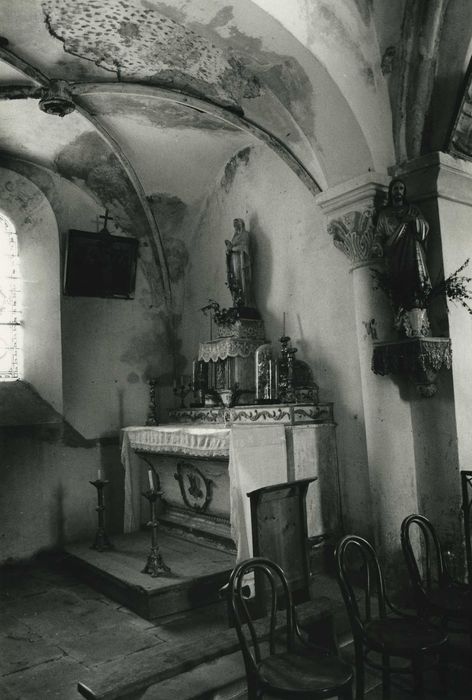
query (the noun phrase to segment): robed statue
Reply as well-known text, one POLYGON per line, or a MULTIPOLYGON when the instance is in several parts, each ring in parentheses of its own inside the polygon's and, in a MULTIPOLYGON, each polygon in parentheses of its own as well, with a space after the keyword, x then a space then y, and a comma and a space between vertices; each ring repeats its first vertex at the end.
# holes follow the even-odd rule
POLYGON ((406 186, 403 180, 396 178, 390 182, 387 204, 380 210, 374 238, 373 251, 384 255, 386 262, 392 299, 397 315, 415 309, 424 309, 431 287, 431 282, 426 263, 425 248, 429 226, 419 208, 408 203, 406 196, 406 186))
POLYGON ((252 265, 249 232, 246 230, 244 221, 240 217, 233 220, 234 229, 234 233, 231 240, 225 240, 226 250, 227 283, 232 297, 234 307, 253 307, 252 278, 252 265))

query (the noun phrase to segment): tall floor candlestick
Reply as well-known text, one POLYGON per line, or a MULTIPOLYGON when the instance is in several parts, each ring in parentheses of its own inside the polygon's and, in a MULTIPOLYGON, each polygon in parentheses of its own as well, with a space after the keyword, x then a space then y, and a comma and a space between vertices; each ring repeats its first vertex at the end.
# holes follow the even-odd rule
MULTIPOLYGON (((97 480, 88 482, 96 487, 97 491, 98 503, 96 510, 98 514, 98 527, 95 538, 94 543, 91 548, 101 552, 114 549, 114 545, 110 541, 105 530, 105 520, 104 515, 105 511, 104 498, 104 492, 103 494, 104 487, 110 482, 107 480, 103 480, 100 476, 97 480)), ((101 470, 99 470, 99 474, 101 474, 101 470)))
MULTIPOLYGON (((156 500, 162 495, 162 491, 153 487, 141 494, 150 502, 150 521, 146 524, 151 527, 151 549, 144 567, 142 573, 150 574, 153 578, 171 572, 170 568, 165 564, 159 547, 157 534, 158 530, 158 523, 156 511, 156 500)), ((148 476, 151 484, 151 476, 149 472, 148 476)))

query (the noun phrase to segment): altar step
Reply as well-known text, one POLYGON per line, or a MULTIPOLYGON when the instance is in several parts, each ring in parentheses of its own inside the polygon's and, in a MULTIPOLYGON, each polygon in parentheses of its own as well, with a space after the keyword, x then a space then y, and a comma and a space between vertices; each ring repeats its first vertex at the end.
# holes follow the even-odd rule
POLYGON ((100 552, 91 548, 89 543, 72 544, 65 547, 68 566, 75 574, 92 587, 146 619, 155 620, 171 614, 206 606, 218 600, 220 587, 226 583, 235 562, 234 554, 207 546, 197 540, 192 541, 160 531, 159 536, 159 546, 163 561, 172 571, 155 577, 142 573, 150 551, 150 532, 143 531, 113 537, 114 550, 100 552))
MULTIPOLYGON (((134 653, 91 670, 89 674, 80 679, 78 689, 81 695, 89 700, 231 700, 246 698, 246 685, 244 667, 235 630, 227 627, 226 617, 221 604, 206 609, 196 610, 181 618, 180 640, 179 644, 169 636, 169 643, 159 650, 154 647, 134 653)), ((324 629, 327 621, 334 615, 336 622, 340 616, 344 630, 347 623, 344 613, 344 606, 339 599, 336 582, 331 579, 322 586, 331 596, 320 596, 315 600, 297 606, 299 622, 303 625, 309 623, 311 628, 324 629)), ((173 623, 162 625, 159 621, 156 628, 156 634, 171 634, 173 623)))

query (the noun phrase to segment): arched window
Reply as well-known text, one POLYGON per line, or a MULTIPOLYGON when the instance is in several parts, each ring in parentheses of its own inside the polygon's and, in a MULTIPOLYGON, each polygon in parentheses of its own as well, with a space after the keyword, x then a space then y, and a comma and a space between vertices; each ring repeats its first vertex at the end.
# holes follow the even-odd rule
POLYGON ((16 380, 20 378, 21 340, 21 323, 20 284, 18 249, 17 237, 13 223, 6 215, 0 212, 0 381, 16 380))

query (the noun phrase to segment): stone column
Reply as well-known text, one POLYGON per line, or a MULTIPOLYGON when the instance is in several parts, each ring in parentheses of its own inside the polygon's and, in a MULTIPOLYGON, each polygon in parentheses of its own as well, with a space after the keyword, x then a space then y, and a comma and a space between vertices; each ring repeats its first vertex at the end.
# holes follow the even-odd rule
MULTIPOLYGON (((390 340, 395 337, 392 309, 384 292, 377 288, 371 268, 383 266, 383 261, 371 257, 376 208, 384 201, 388 180, 386 176, 369 173, 365 176, 335 187, 319 195, 316 200, 327 218, 327 229, 335 246, 345 255, 344 269, 352 275, 359 361, 362 388, 369 477, 372 505, 372 521, 373 543, 385 565, 396 573, 400 551, 400 526, 403 518, 418 509, 418 499, 415 466, 415 447, 412 432, 412 423, 407 380, 394 380, 374 374, 371 368, 374 341, 390 340)), ((340 254, 340 269, 343 262, 340 254)))
MULTIPOLYGON (((460 304, 449 301, 446 306, 443 300, 430 313, 433 334, 450 336, 452 348, 452 372, 441 371, 439 391, 433 400, 424 402, 418 399, 412 401, 412 416, 418 455, 422 456, 417 462, 417 475, 421 497, 420 506, 425 515, 434 520, 446 545, 457 544, 461 538, 460 489, 460 470, 472 469, 472 435, 470 413, 472 402, 472 318, 460 304)), ((420 207, 430 224, 428 263, 433 284, 457 270, 469 257, 472 261, 472 163, 438 152, 411 161, 394 171, 406 182, 408 198, 420 207)), ((472 263, 461 273, 472 278, 472 263)))

